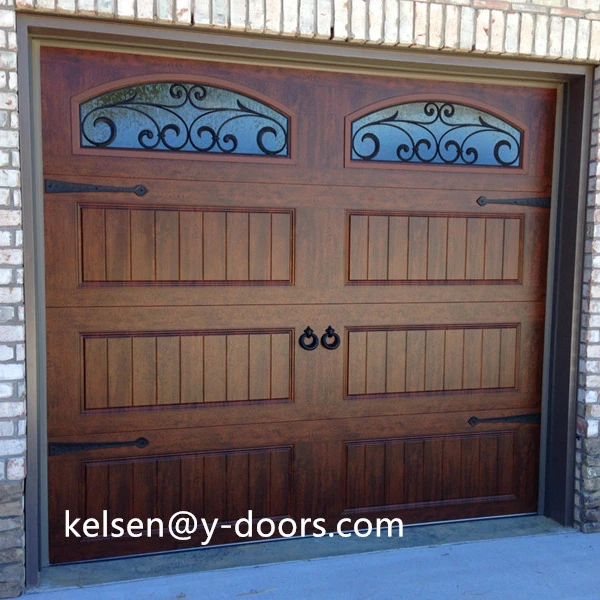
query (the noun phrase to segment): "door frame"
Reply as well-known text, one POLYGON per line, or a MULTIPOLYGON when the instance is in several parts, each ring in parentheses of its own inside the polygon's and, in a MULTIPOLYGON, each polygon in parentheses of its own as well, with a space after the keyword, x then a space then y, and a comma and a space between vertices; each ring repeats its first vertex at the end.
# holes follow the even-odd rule
POLYGON ((27 414, 26 549, 26 583, 30 586, 37 584, 40 569, 48 564, 45 381, 44 247, 42 201, 43 190, 40 109, 39 49, 42 44, 77 45, 95 49, 262 64, 409 77, 422 77, 468 81, 475 79, 489 83, 516 83, 556 85, 558 93, 547 291, 546 322, 545 326, 539 512, 567 526, 573 525, 576 417, 581 300, 593 75, 593 66, 486 56, 371 47, 184 29, 17 13, 18 66, 20 95, 23 217, 24 229, 24 270, 26 333, 27 414), (558 342, 569 338, 570 344, 558 342))

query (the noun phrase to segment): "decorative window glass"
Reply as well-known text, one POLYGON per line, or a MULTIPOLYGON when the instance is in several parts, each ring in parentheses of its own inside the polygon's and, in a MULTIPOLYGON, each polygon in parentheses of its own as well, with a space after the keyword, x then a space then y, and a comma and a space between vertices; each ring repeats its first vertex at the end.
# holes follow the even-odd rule
POLYGON ((151 82, 126 87, 104 93, 80 104, 80 142, 82 147, 192 152, 216 154, 249 155, 289 157, 289 118, 270 106, 245 95, 224 88, 187 82, 151 82))
POLYGON ((394 105, 372 112, 353 121, 351 125, 351 161, 446 164, 506 167, 520 167, 522 158, 522 131, 506 121, 480 109, 459 103, 440 101, 419 101, 394 105))

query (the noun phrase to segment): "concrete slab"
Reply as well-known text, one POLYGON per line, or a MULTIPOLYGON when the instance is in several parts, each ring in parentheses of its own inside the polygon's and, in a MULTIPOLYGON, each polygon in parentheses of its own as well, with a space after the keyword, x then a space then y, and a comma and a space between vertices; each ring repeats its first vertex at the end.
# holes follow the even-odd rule
MULTIPOLYGON (((405 598, 424 600, 459 600, 484 598, 488 600, 570 600, 597 600, 600 596, 597 580, 589 575, 598 572, 598 557, 600 553, 600 535, 579 533, 572 530, 561 529, 552 533, 523 537, 507 537, 491 540, 394 549, 359 554, 181 574, 131 581, 78 587, 31 590, 24 597, 34 600, 233 600, 257 597, 266 600, 303 600, 310 599, 345 600, 401 600, 405 598)), ((410 529, 405 529, 405 537, 410 537, 410 529)))

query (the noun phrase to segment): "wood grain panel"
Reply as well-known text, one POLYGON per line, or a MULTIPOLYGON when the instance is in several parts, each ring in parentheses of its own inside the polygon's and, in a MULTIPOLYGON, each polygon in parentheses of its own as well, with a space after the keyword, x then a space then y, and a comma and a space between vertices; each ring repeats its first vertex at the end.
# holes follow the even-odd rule
POLYGON ((201 207, 175 206, 157 208, 149 206, 115 206, 79 204, 81 237, 80 270, 83 284, 104 285, 166 285, 180 283, 192 285, 234 285, 287 284, 293 283, 294 261, 294 211, 283 209, 262 209, 242 210, 233 208, 213 209, 201 207))
POLYGON ((369 211, 350 214, 349 222, 348 267, 347 279, 349 283, 370 284, 381 282, 397 284, 422 282, 483 284, 487 283, 506 284, 520 282, 522 267, 522 243, 523 218, 519 215, 486 215, 443 213, 385 213, 369 211))
POLYGON ((289 476, 292 467, 293 449, 289 447, 262 448, 190 454, 183 456, 161 456, 153 458, 105 461, 84 463, 85 517, 101 518, 102 510, 108 510, 108 514, 128 518, 160 518, 167 524, 170 516, 179 510, 188 510, 199 516, 212 519, 217 517, 222 521, 230 521, 246 516, 250 507, 256 517, 282 516, 288 514, 291 503, 292 487, 289 476), (264 501, 254 501, 257 482, 261 485, 264 501), (281 497, 278 502, 269 502, 268 498, 281 497))
POLYGON ((519 341, 519 326, 515 324, 474 326, 462 325, 443 325, 427 327, 353 328, 348 329, 347 382, 347 396, 379 396, 426 392, 459 391, 482 389, 513 389, 518 381, 518 368, 516 359, 519 341))
POLYGON ((514 431, 472 434, 430 436, 422 438, 405 438, 348 442, 345 450, 346 472, 346 510, 364 509, 383 506, 406 507, 419 503, 459 503, 478 498, 492 499, 516 494, 517 482, 512 472, 516 443, 514 431))
POLYGON ((261 330, 238 332, 190 332, 171 334, 126 333, 113 336, 102 334, 85 334, 81 347, 84 382, 84 409, 89 410, 140 407, 150 408, 160 405, 242 402, 252 400, 292 400, 293 364, 292 332, 288 330, 261 330))

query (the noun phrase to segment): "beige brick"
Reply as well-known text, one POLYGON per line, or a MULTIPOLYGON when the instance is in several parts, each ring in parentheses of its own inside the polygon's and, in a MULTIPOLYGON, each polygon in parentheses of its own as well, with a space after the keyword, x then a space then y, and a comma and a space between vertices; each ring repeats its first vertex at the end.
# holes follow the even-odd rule
POLYGON ((117 14, 121 17, 133 17, 135 14, 135 7, 134 0, 117 0, 117 14))
POLYGON ((16 52, 12 51, 0 51, 0 69, 10 69, 8 70, 16 69, 16 52))
POLYGON ((523 2, 519 3, 513 2, 511 5, 512 10, 519 12, 525 13, 548 14, 548 7, 523 2))
POLYGON ((549 11, 551 15, 554 15, 566 17, 583 18, 585 14, 583 11, 574 9, 562 8, 553 8, 549 11))
MULTIPOLYGON (((299 0, 300 7, 299 18, 299 31, 301 35, 309 37, 314 37, 315 31, 316 14, 315 5, 316 0, 299 0)), ((261 12, 261 18, 257 19, 257 22, 263 20, 262 11, 261 12)), ((263 27, 262 22, 260 27, 263 27)))
POLYGON ((568 59, 575 57, 575 49, 577 38, 577 21, 572 18, 565 18, 564 24, 562 57, 568 59))
POLYGON ((368 26, 367 39, 372 42, 381 43, 383 40, 383 20, 384 4, 383 0, 369 0, 368 7, 368 26))
POLYGON ((19 144, 19 135, 17 131, 9 130, 0 130, 0 148, 18 148, 19 144))
POLYGON ((228 0, 212 0, 212 10, 211 21, 213 25, 220 27, 227 27, 229 20, 229 4, 228 0))
POLYGON ((249 31, 262 32, 265 26, 265 17, 263 0, 248 0, 249 6, 247 28, 249 31))
POLYGON ((567 7, 572 8, 584 10, 598 10, 598 0, 567 0, 567 7))
POLYGON ((590 28, 590 21, 582 19, 578 21, 576 51, 576 58, 586 60, 589 56, 590 28))
POLYGON ((500 0, 473 0, 473 8, 480 8, 494 10, 507 11, 510 7, 510 3, 500 0))
POLYGON ((519 43, 519 53, 529 55, 533 49, 533 36, 534 16, 529 14, 525 13, 521 15, 521 27, 519 43))
POLYGON ((384 43, 389 44, 396 44, 399 40, 399 0, 385 0, 385 11, 384 34, 384 43))
MULTIPOLYGON (((207 0, 195 0, 194 5, 194 21, 195 25, 210 25, 210 2, 207 0)), ((136 0, 138 7, 138 18, 150 18, 146 15, 153 13, 153 0, 136 0), (141 17, 139 7, 139 6, 142 1, 147 5, 144 11, 144 17, 141 17)))
MULTIPOLYGON (((23 454, 25 450, 25 439, 4 439, 0 441, 0 456, 13 456, 23 454)), ((3 368, 11 365, 0 365, 0 374, 3 368)), ((16 367, 21 365, 12 365, 16 367)))
POLYGON ((502 53, 504 48, 505 24, 505 13, 498 10, 492 10, 491 15, 491 25, 490 48, 491 52, 502 53))
POLYGON ((24 333, 22 325, 15 325, 13 326, 0 326, 0 342, 15 342, 24 341, 24 333))
POLYGON ((14 425, 12 421, 0 421, 0 437, 12 437, 14 434, 14 425))
POLYGON ((463 7, 461 10, 460 35, 460 49, 471 50, 474 43, 475 19, 475 11, 469 7, 463 7))
POLYGON ((362 0, 348 0, 351 6, 350 15, 350 26, 351 38, 356 41, 366 41, 367 37, 367 4, 362 0))
MULTIPOLYGON (((22 302, 23 298, 22 289, 21 287, 10 287, 6 288, 0 288, 0 303, 10 304, 22 302)), ((0 250, 0 254, 4 251, 0 250)))
POLYGON ((114 15, 115 11, 115 7, 114 0, 97 0, 97 13, 103 16, 114 15))
POLYGON ((26 467, 24 458, 20 457, 21 458, 10 459, 7 461, 6 468, 6 476, 8 480, 13 481, 17 480, 21 480, 25 478, 25 469, 26 467))
POLYGON ((191 0, 175 0, 175 22, 182 24, 191 24, 191 0))
POLYGON ((534 0, 534 4, 545 6, 554 7, 561 7, 565 5, 565 0, 534 0))
POLYGON ((76 9, 78 13, 91 14, 95 14, 95 4, 94 0, 77 0, 77 9, 76 9))
POLYGON ((334 0, 334 38, 340 40, 346 40, 349 35, 349 19, 348 0, 334 0))
MULTIPOLYGON (((21 417, 25 415, 25 403, 20 401, 7 402, 3 400, 0 404, 0 417, 5 418, 10 418, 21 417)), ((2 384, 3 388, 0 391, 0 397, 7 395, 9 396, 13 394, 12 385, 2 384)))
MULTIPOLYGON (((591 24, 590 49, 590 59, 596 62, 600 62, 600 21, 593 21, 591 24)), ((597 86, 598 90, 600 90, 600 86, 597 86)))
POLYGON ((0 9, 0 28, 15 28, 15 10, 0 9))
POLYGON ((534 44, 534 54, 538 56, 544 56, 547 54, 549 18, 545 15, 536 15, 535 23, 534 44))
POLYGON ((428 46, 432 48, 441 48, 443 44, 443 28, 444 22, 443 5, 432 3, 429 8, 429 37, 428 46))
POLYGON ((21 224, 21 210, 0 210, 0 228, 5 226, 9 227, 20 226, 21 224))
POLYGON ((415 7, 414 36, 413 39, 415 45, 422 46, 427 46, 428 30, 428 12, 429 4, 424 2, 416 2, 415 7))
POLYGON ((459 9, 454 6, 448 5, 445 7, 446 11, 444 39, 444 47, 449 48, 458 48, 459 42, 459 9))
POLYGON ((489 50, 490 32, 490 11, 486 9, 482 9, 477 11, 475 35, 475 50, 482 52, 486 52, 489 50))
MULTIPOLYGON (((70 12, 68 13, 75 12, 76 8, 76 4, 75 0, 56 0, 56 6, 59 11, 70 12)), ((124 7, 123 9, 118 1, 117 8, 119 16, 134 16, 132 11, 131 14, 127 14, 124 7)), ((133 0, 131 0, 131 6, 133 11, 133 0)), ((49 0, 50 2, 54 4, 54 0, 49 0)), ((45 1, 49 1, 47 0, 40 0, 40 2, 45 1)), ((41 7, 40 3, 37 5, 41 7)))
POLYGON ((4 249, 0 251, 0 264, 9 265, 23 265, 23 257, 22 250, 18 249, 4 249))
POLYGON ((400 43, 406 45, 411 45, 414 37, 414 3, 411 1, 401 0, 400 5, 400 43))
POLYGON ((563 29, 564 21, 561 17, 553 16, 550 20, 550 28, 549 43, 548 54, 551 56, 560 57, 562 50, 563 29))
POLYGON ((333 0, 317 0, 317 13, 316 18, 317 28, 316 32, 318 38, 329 39, 331 34, 333 7, 333 0))
MULTIPOLYGON (((230 0, 230 16, 232 29, 245 30, 246 26, 247 0, 230 0)), ((266 3, 266 7, 267 11, 273 8, 272 5, 275 4, 271 1, 266 3)), ((279 1, 276 1, 278 8, 280 5, 279 1)))

